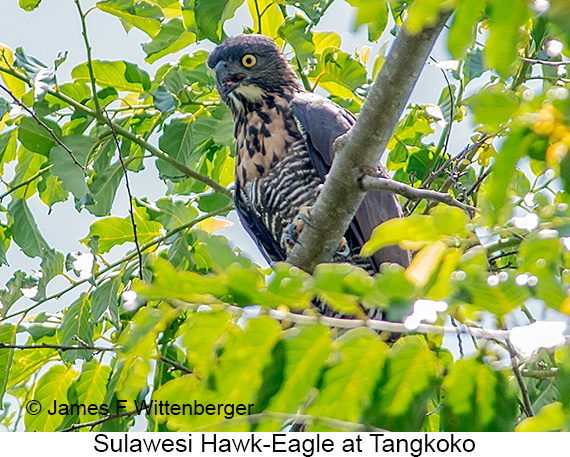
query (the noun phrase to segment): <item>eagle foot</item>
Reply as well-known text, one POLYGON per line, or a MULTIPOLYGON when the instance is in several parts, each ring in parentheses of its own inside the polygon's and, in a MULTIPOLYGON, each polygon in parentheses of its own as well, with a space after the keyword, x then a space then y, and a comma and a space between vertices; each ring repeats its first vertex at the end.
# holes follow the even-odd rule
MULTIPOLYGON (((292 250, 298 242, 298 239, 305 225, 311 225, 310 220, 310 212, 313 208, 309 206, 307 207, 302 207, 291 223, 287 227, 283 235, 282 242, 288 253, 292 250)), ((346 257, 349 255, 350 251, 347 240, 343 237, 340 242, 336 252, 337 255, 341 257, 346 257)))

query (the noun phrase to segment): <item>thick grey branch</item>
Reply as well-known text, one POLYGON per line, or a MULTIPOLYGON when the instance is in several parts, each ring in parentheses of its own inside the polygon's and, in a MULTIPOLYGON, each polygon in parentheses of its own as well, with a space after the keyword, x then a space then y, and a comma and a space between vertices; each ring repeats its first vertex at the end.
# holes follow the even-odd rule
POLYGON ((387 178, 383 178, 371 176, 365 176, 362 180, 362 188, 367 191, 372 191, 386 190, 403 196, 409 199, 414 200, 426 199, 447 204, 451 206, 455 206, 462 209, 467 212, 472 216, 477 209, 474 207, 458 201, 450 193, 439 192, 434 190, 415 188, 400 182, 387 178))
POLYGON ((311 273, 317 264, 332 260, 332 256, 366 194, 360 186, 359 179, 363 174, 371 174, 375 171, 382 152, 384 151, 402 113, 424 65, 439 34, 451 12, 444 12, 434 27, 426 29, 416 35, 411 35, 402 27, 376 80, 372 86, 355 125, 346 135, 338 139, 335 145, 335 159, 323 189, 311 213, 312 224, 306 225, 300 236, 299 241, 288 257, 288 262, 311 273))

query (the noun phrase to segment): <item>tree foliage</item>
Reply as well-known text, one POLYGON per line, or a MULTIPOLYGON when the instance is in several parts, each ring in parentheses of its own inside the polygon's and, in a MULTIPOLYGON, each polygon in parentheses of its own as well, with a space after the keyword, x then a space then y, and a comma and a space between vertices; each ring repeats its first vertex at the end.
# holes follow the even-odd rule
MULTIPOLYGON (((250 416, 146 414, 147 430, 278 430, 300 413, 307 430, 347 430, 379 428, 398 431, 513 431, 569 430, 570 359, 568 347, 537 319, 565 320, 570 311, 570 101, 567 57, 561 51, 570 47, 570 6, 563 0, 529 3, 525 0, 349 1, 356 11, 355 27, 367 27, 369 41, 356 51, 344 48, 339 34, 318 26, 335 0, 270 1, 262 0, 104 0, 87 12, 75 1, 88 59, 73 69, 69 81, 58 80, 58 66, 67 58, 64 52, 46 64, 33 57, 34 49, 0 47, 0 170, 1 174, 0 265, 14 274, 0 292, 0 420, 6 428, 49 431, 69 429, 130 430, 142 400, 253 405, 250 416), (212 73, 206 68, 207 51, 200 50, 159 66, 153 75, 131 62, 91 59, 87 14, 111 14, 128 30, 135 28, 149 36, 142 46, 149 64, 203 39, 219 44, 226 36, 225 25, 241 7, 248 9, 252 26, 243 31, 270 35, 285 49, 306 89, 322 91, 347 109, 358 113, 400 27, 413 34, 436 22, 442 10, 454 10, 444 37, 453 60, 434 63, 444 75, 440 98, 431 104, 409 104, 392 135, 384 158, 395 180, 413 188, 399 197, 407 217, 379 225, 362 251, 367 255, 394 243, 414 252, 408 269, 386 264, 374 278, 352 265, 320 264, 311 275, 283 262, 266 271, 254 263, 230 240, 216 233, 230 211, 234 161, 231 115, 218 97, 212 73), (39 199, 46 208, 72 201, 78 213, 89 213, 94 218, 79 253, 57 251, 43 235, 33 210, 39 199), (120 215, 114 211, 116 194, 132 175, 149 168, 166 187, 166 195, 153 202, 129 193, 130 211, 120 215), (348 317, 363 318, 362 306, 383 308, 396 323, 318 317, 310 304, 315 297, 348 317), (125 409, 58 415, 45 412, 53 403, 125 405, 125 409), (472 130, 462 151, 449 150, 449 134, 456 124, 472 130), (15 270, 11 265, 15 250, 38 261, 39 271, 15 270), (462 205, 448 206, 412 191, 432 190, 462 205), (526 349, 509 331, 515 322, 529 329, 526 349), (50 294, 46 291, 53 278, 66 278, 70 285, 50 294), (42 311, 43 303, 60 298, 61 313, 42 311), (419 323, 434 304, 440 307, 430 326, 419 323), (32 399, 40 402, 44 410, 35 416, 24 407, 32 399), (383 44, 372 60, 371 47, 378 39, 383 44), (381 329, 400 336, 394 343, 381 329), (444 344, 442 333, 451 333, 453 338, 444 344)), ((19 0, 20 8, 34 11, 42 0, 19 0)))

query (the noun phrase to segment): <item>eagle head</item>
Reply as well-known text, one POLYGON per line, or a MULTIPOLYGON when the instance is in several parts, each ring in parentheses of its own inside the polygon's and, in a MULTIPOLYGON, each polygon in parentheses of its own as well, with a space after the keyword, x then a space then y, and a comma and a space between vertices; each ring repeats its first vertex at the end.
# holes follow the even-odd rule
POLYGON ((274 94, 283 95, 285 91, 292 92, 299 88, 297 78, 294 70, 273 39, 263 35, 249 34, 242 34, 227 39, 214 49, 207 60, 207 65, 215 71, 217 89, 222 99, 234 114, 239 114, 250 110, 261 103, 266 94, 274 94))

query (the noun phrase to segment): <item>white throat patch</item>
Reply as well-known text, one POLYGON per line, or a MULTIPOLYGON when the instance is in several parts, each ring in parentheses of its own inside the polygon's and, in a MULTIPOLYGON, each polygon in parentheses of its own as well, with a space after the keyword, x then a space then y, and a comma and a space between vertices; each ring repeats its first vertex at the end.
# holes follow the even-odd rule
POLYGON ((253 103, 260 103, 263 98, 263 90, 259 87, 255 85, 240 85, 232 92, 240 95, 244 98, 253 103))

